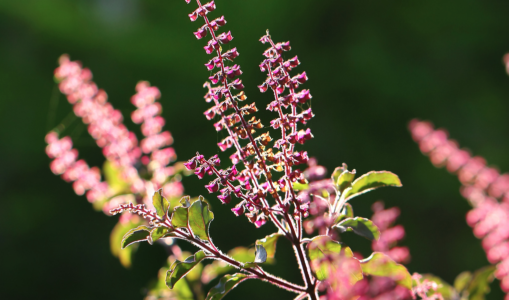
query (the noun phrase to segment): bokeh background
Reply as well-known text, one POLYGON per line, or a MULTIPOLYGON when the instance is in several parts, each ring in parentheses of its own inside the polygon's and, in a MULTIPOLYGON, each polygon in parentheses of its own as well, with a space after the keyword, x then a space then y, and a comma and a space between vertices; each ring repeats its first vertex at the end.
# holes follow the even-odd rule
MULTIPOLYGON (((433 121, 437 126, 446 128, 459 142, 504 171, 509 171, 509 80, 501 60, 503 54, 509 51, 509 1, 406 1, 216 0, 218 8, 212 16, 225 15, 234 39, 229 45, 237 47, 241 55, 236 60, 242 67, 247 96, 262 108, 271 100, 269 94, 260 94, 256 86, 265 79, 257 66, 266 47, 257 41, 268 27, 275 41, 291 40, 291 55, 298 55, 302 63, 298 71, 306 71, 310 80, 305 86, 314 95, 311 104, 316 117, 309 123, 316 138, 304 145, 307 151, 330 170, 344 162, 361 173, 373 170, 391 170, 400 176, 405 187, 377 191, 358 198, 352 203, 357 215, 369 217, 371 203, 381 199, 389 206, 399 206, 403 212, 399 222, 405 226, 408 235, 403 243, 411 248, 410 271, 431 272, 450 282, 463 270, 473 271, 488 264, 479 242, 463 218, 470 207, 459 194, 459 181, 444 170, 435 169, 412 141, 406 128, 408 121, 416 117, 433 121)), ((109 253, 109 234, 117 219, 94 211, 86 199, 75 195, 71 186, 50 172, 43 137, 71 111, 71 107, 59 93, 52 76, 59 55, 67 53, 91 69, 98 86, 106 90, 113 105, 124 113, 128 128, 139 131, 128 117, 134 108, 129 101, 138 80, 147 80, 161 89, 166 127, 172 132, 179 160, 187 160, 198 150, 208 156, 219 152, 215 145, 221 137, 201 113, 209 106, 202 100, 205 90, 200 87, 209 75, 203 65, 209 58, 202 49, 204 41, 197 41, 192 32, 202 24, 190 22, 187 16, 196 6, 177 0, 0 0, 0 287, 0 299, 143 299, 145 286, 155 277, 166 256, 162 247, 141 245, 130 269, 126 269, 109 253)), ((235 218, 228 208, 212 200, 216 218, 211 229, 216 244, 226 250, 238 245, 248 246, 274 229, 268 224, 258 231, 244 218, 235 218)), ((228 299, 257 299, 270 292, 264 299, 291 299, 291 295, 265 283, 248 281, 232 292, 228 299)), ((82 156, 91 165, 101 166, 104 158, 83 125, 77 121, 69 132, 82 156)), ((268 267, 270 271, 298 282, 300 278, 288 243, 280 242, 276 257, 279 267, 268 267)), ((195 176, 183 179, 187 194, 195 196, 208 193, 195 176)), ((360 237, 348 239, 354 248, 367 253, 370 243, 360 237)), ((502 299, 497 282, 489 299, 502 299)), ((272 115, 262 112, 263 123, 268 124, 272 115)))

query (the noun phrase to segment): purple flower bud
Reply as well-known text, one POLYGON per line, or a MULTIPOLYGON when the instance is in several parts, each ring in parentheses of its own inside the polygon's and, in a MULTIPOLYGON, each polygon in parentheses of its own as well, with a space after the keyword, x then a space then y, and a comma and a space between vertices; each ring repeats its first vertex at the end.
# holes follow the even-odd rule
POLYGON ((197 165, 196 159, 194 158, 192 158, 192 159, 185 163, 184 164, 185 167, 189 170, 195 169, 197 165))
POLYGON ((217 196, 218 198, 219 199, 220 199, 223 204, 227 204, 230 203, 231 199, 231 194, 228 192, 222 194, 217 196))
POLYGON ((218 191, 219 190, 219 186, 218 179, 212 181, 207 185, 204 186, 208 189, 209 193, 213 193, 218 191))
POLYGON ((231 209, 233 213, 237 216, 239 216, 243 214, 244 212, 244 206, 242 202, 238 204, 233 208, 231 209))
POLYGON ((226 33, 223 32, 223 33, 217 36, 217 38, 222 44, 226 44, 230 42, 233 38, 232 34, 231 36, 231 31, 229 31, 226 33))
POLYGON ((241 80, 237 78, 237 79, 233 81, 233 82, 229 84, 229 86, 239 90, 244 88, 244 85, 242 84, 242 80, 241 80))
POLYGON ((302 73, 297 75, 292 78, 292 80, 295 80, 301 84, 305 83, 308 79, 307 74, 306 76, 306 72, 304 72, 302 73))
POLYGON ((197 39, 200 39, 206 36, 207 34, 207 32, 206 27, 202 27, 197 30, 199 31, 194 32, 194 36, 195 35, 197 39))
POLYGON ((267 82, 262 83, 264 84, 258 86, 258 87, 262 93, 266 92, 268 88, 267 82))
POLYGON ((230 67, 225 67, 225 72, 228 78, 232 79, 236 76, 238 76, 242 74, 242 72, 239 65, 236 64, 230 67))
POLYGON ((229 50, 222 55, 223 57, 223 58, 227 59, 231 61, 237 57, 239 56, 239 54, 237 50, 237 48, 233 48, 229 50))
POLYGON ((294 95, 294 101, 302 104, 306 102, 308 100, 312 98, 312 97, 310 94, 309 90, 303 90, 298 93, 294 95))
POLYGON ((211 1, 211 2, 204 4, 203 7, 209 12, 211 12, 215 10, 216 9, 216 5, 215 5, 214 1, 211 1))
POLYGON ((230 158, 233 164, 235 165, 239 163, 240 161, 240 159, 237 153, 235 153, 231 155, 230 158))
POLYGON ((224 26, 226 23, 225 18, 224 20, 224 16, 220 16, 222 17, 217 18, 214 20, 213 21, 213 22, 217 22, 215 23, 220 26, 224 26))
POLYGON ((258 217, 258 221, 257 219, 254 223, 257 228, 259 228, 265 224, 266 222, 265 218, 261 217, 259 219, 258 217))
POLYGON ((216 131, 221 131, 223 128, 223 124, 222 120, 216 123, 214 123, 214 128, 215 126, 216 131))
POLYGON ((206 168, 203 166, 202 166, 197 169, 196 169, 194 173, 198 176, 199 179, 202 179, 204 176, 206 172, 206 168))
POLYGON ((267 35, 265 35, 261 37, 259 41, 263 43, 263 44, 268 43, 270 43, 270 37, 267 35))
POLYGON ((198 10, 193 11, 193 13, 189 14, 188 15, 190 19, 190 20, 194 22, 197 18, 198 16, 198 12, 200 8, 196 9, 198 10))
POLYGON ((241 188, 241 186, 235 186, 234 188, 234 192, 237 197, 240 198, 242 197, 241 188))
POLYGON ((209 163, 215 166, 219 166, 220 162, 220 160, 217 154, 214 155, 208 159, 209 163))
POLYGON ((289 41, 285 42, 278 43, 274 46, 276 46, 276 49, 282 49, 283 51, 287 51, 291 50, 290 42, 289 41))
POLYGON ((214 49, 211 45, 206 45, 208 46, 204 46, 204 48, 207 54, 209 54, 213 53, 214 49))
POLYGON ((205 117, 206 115, 207 120, 210 120, 214 118, 216 114, 215 111, 215 107, 213 107, 204 112, 205 117))
POLYGON ((220 142, 219 141, 218 145, 222 152, 226 151, 228 148, 232 147, 233 143, 230 136, 228 136, 228 137, 224 139, 220 142))

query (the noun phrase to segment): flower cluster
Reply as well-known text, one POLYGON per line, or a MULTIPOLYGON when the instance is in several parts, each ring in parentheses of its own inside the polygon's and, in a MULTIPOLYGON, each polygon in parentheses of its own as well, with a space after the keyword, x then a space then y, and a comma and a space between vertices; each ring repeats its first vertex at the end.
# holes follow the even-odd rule
POLYGON ((51 132, 47 134, 45 139, 48 144, 46 148, 46 154, 54 160, 50 163, 50 168, 54 174, 59 175, 67 182, 73 182, 73 188, 76 194, 82 195, 86 192, 87 200, 93 202, 107 197, 112 194, 107 183, 101 181, 101 175, 100 170, 96 167, 90 168, 83 159, 77 160, 78 155, 78 151, 72 148, 72 141, 70 137, 64 137, 59 140, 57 132, 51 132))
POLYGON ((112 187, 106 182, 102 182, 100 170, 96 167, 90 168, 84 160, 77 160, 78 151, 72 148, 72 142, 70 137, 58 138, 58 129, 49 133, 46 138, 48 145, 46 151, 49 157, 54 159, 50 166, 54 174, 62 174, 62 178, 69 182, 73 182, 74 189, 79 196, 87 191, 87 199, 92 202, 111 199, 103 208, 106 213, 113 207, 132 199, 126 192, 142 196, 150 208, 152 204, 148 200, 153 191, 162 188, 165 195, 170 198, 182 196, 183 188, 179 180, 168 179, 178 171, 173 167, 167 166, 177 158, 174 149, 166 146, 173 144, 173 139, 169 131, 160 132, 166 121, 160 116, 162 109, 161 104, 155 101, 161 96, 158 87, 151 87, 149 83, 145 81, 139 82, 136 87, 137 92, 130 100, 137 107, 131 116, 134 123, 141 124, 141 130, 144 137, 139 146, 137 136, 124 125, 122 113, 109 103, 106 92, 98 88, 92 80, 92 72, 86 68, 82 68, 80 63, 76 61, 71 61, 67 55, 62 55, 59 60, 59 66, 55 71, 55 77, 59 84, 60 91, 67 96, 68 102, 73 105, 73 110, 76 116, 82 119, 87 126, 88 131, 102 151, 108 162, 120 172, 120 179, 126 183, 128 190, 123 192, 117 187, 112 187), (140 175, 140 165, 146 165, 146 170, 151 176, 149 180, 143 179, 140 175), (122 194, 112 199, 117 194, 122 194))
POLYGON ((495 275, 501 282, 501 287, 507 294, 506 298, 509 300, 509 174, 500 174, 498 170, 493 167, 488 167, 484 158, 477 156, 472 157, 468 151, 460 148, 455 140, 450 140, 446 131, 440 129, 436 130, 430 122, 412 120, 409 126, 413 138, 419 145, 422 152, 430 157, 431 162, 438 167, 445 166, 449 172, 456 174, 463 186, 461 190, 462 195, 469 201, 473 208, 467 215, 467 223, 471 226, 476 237, 482 239, 482 245, 487 255, 488 260, 497 267, 495 275))
POLYGON ((233 147, 236 151, 230 156, 233 166, 226 169, 219 169, 220 160, 216 155, 207 160, 199 153, 185 164, 188 169, 194 169, 199 178, 203 178, 206 173, 217 177, 206 186, 210 193, 220 192, 219 199, 224 203, 230 203, 232 194, 241 200, 232 210, 237 215, 245 214, 258 228, 270 218, 277 224, 274 214, 287 214, 292 203, 296 206, 294 214, 298 219, 307 214, 308 205, 299 199, 292 186, 296 182, 305 183, 304 174, 293 166, 307 163, 308 157, 306 151, 295 151, 295 143, 301 144, 313 137, 309 129, 296 130, 298 122, 305 124, 313 115, 310 108, 298 113, 298 107, 307 102, 311 97, 309 90, 295 91, 299 86, 308 80, 305 72, 292 77, 288 73, 300 64, 297 57, 284 61, 282 53, 290 50, 289 42, 275 44, 268 33, 259 40, 271 46, 264 53, 265 59, 260 66, 261 70, 268 73, 267 79, 259 88, 263 93, 270 87, 274 94, 274 99, 266 109, 278 112, 278 117, 270 122, 270 127, 281 130, 281 138, 274 141, 269 132, 255 135, 256 131, 263 128, 262 122, 253 115, 258 109, 254 103, 239 105, 248 98, 242 90, 244 86, 239 76, 242 72, 239 65, 226 66, 226 62, 234 60, 239 54, 236 48, 224 51, 221 46, 229 43, 233 38, 230 31, 217 34, 218 28, 227 24, 224 16, 209 21, 207 14, 216 9, 214 1, 202 5, 198 0, 198 8, 189 15, 192 22, 203 16, 205 23, 194 34, 199 40, 210 34, 211 38, 204 48, 207 54, 215 55, 205 65, 209 71, 218 69, 203 86, 209 90, 205 96, 205 101, 214 105, 203 114, 210 120, 220 118, 214 125, 217 131, 226 130, 229 135, 218 143, 220 150, 225 151, 233 147), (273 179, 272 172, 285 172, 280 178, 273 179), (271 207, 268 201, 269 196, 275 199, 276 205, 271 207), (285 193, 284 199, 278 192, 285 193), (237 167, 242 161, 243 167, 237 167), (287 88, 288 94, 283 94, 287 88), (273 141, 273 147, 268 146, 273 141))

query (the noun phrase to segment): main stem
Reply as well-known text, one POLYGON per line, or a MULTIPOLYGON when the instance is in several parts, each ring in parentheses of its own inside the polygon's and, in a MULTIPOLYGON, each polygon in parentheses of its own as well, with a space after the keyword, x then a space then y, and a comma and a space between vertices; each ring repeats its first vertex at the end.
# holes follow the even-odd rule
POLYGON ((213 254, 215 258, 222 260, 231 265, 239 269, 243 270, 256 276, 256 278, 270 283, 283 288, 290 291, 297 293, 307 292, 306 288, 292 283, 277 277, 271 274, 266 272, 262 269, 250 268, 244 268, 243 264, 225 255, 219 251, 214 247, 203 242, 195 238, 191 235, 178 229, 173 229, 180 237, 186 240, 191 242, 197 246, 213 254))

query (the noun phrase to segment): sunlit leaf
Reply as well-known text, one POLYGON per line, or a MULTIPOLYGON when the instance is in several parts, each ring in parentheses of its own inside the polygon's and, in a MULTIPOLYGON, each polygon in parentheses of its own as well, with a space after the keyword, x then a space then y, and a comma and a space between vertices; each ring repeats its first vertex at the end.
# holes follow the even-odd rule
POLYGON ((262 263, 266 262, 267 258, 267 252, 265 248, 261 245, 255 245, 255 258, 254 262, 248 263, 247 263, 243 266, 246 268, 250 268, 262 263))
POLYGON ((353 218, 348 218, 333 226, 333 228, 337 228, 343 231, 351 231, 370 240, 378 240, 380 236, 380 232, 377 226, 370 220, 366 218, 357 217, 353 218))
POLYGON ((142 225, 128 231, 124 236, 121 242, 121 248, 123 249, 132 244, 140 242, 147 241, 150 235, 150 233, 151 229, 146 226, 142 225))
POLYGON ((170 229, 165 227, 159 227, 152 229, 152 231, 150 233, 149 242, 152 243, 160 239, 161 238, 173 237, 177 236, 173 233, 175 232, 170 232, 170 229))
POLYGON ((351 187, 356 174, 355 170, 352 171, 344 170, 338 177, 336 181, 334 183, 339 192, 343 193, 347 188, 351 187))
POLYGON ((473 277, 468 287, 469 300, 485 300, 485 295, 489 293, 490 289, 489 285, 494 279, 494 273, 497 267, 493 266, 488 266, 478 270, 474 272, 473 277))
POLYGON ((354 217, 353 208, 350 203, 345 203, 343 209, 340 214, 336 217, 335 221, 336 225, 338 223, 342 220, 346 218, 352 218, 354 217))
POLYGON ((175 228, 187 227, 188 223, 188 208, 184 207, 176 207, 174 212, 172 216, 171 223, 175 228))
POLYGON ((348 200, 359 195, 375 189, 380 187, 389 186, 401 187, 402 185, 400 180, 398 176, 392 172, 386 171, 373 171, 365 174, 358 178, 352 183, 352 187, 350 190, 346 191, 344 195, 341 195, 347 200, 348 200))
MULTIPOLYGON (((343 247, 337 242, 328 236, 316 236, 307 245, 308 254, 313 272, 318 280, 323 280, 328 278, 332 270, 333 272, 336 266, 330 263, 329 257, 338 260, 342 258, 350 258, 354 255, 349 247, 343 247)), ((359 270, 352 269, 350 274, 353 282, 362 279, 362 274, 359 267, 359 270)))
POLYGON ((162 189, 160 189, 154 193, 152 200, 153 206, 155 207, 157 215, 163 219, 166 214, 166 213, 169 208, 169 203, 162 195, 162 189))
POLYGON ((348 167, 344 162, 341 167, 336 167, 334 171, 332 172, 331 177, 332 182, 336 185, 339 178, 344 171, 348 170, 348 167))
POLYGON ((206 258, 206 253, 202 250, 201 250, 197 252, 196 251, 195 255, 189 257, 183 261, 175 261, 170 268, 167 273, 166 280, 166 284, 171 290, 177 282, 188 273, 198 264, 204 259, 206 258))
POLYGON ((398 264, 385 254, 378 252, 374 252, 371 256, 366 259, 361 261, 362 272, 367 275, 371 275, 384 277, 388 277, 394 280, 397 284, 412 290, 412 279, 410 274, 406 268, 402 265, 398 264))
POLYGON ((461 292, 467 288, 472 279, 472 273, 468 271, 467 271, 460 273, 456 278, 454 282, 454 286, 457 291, 460 292, 461 292))
POLYGON ((277 240, 281 237, 285 235, 281 233, 274 233, 270 235, 269 235, 262 239, 256 241, 256 245, 262 245, 265 249, 267 254, 267 258, 271 259, 274 258, 276 250, 277 240))
POLYGON ((115 164, 108 160, 106 160, 103 166, 103 170, 106 182, 108 183, 108 187, 112 190, 115 195, 117 194, 128 193, 130 192, 130 184, 122 178, 122 173, 121 169, 115 166, 115 164))
POLYGON ((247 275, 241 273, 237 273, 232 275, 226 275, 220 279, 219 283, 210 290, 206 297, 206 300, 217 300, 221 299, 230 291, 243 281, 249 278, 247 275))
POLYGON ((110 235, 110 246, 112 254, 116 257, 118 257, 121 263, 125 268, 130 267, 133 255, 137 248, 137 244, 132 245, 127 248, 122 250, 121 245, 124 235, 135 227, 139 226, 141 222, 133 222, 131 221, 126 223, 118 222, 113 229, 110 235))
POLYGON ((213 213, 209 209, 208 205, 200 195, 200 199, 194 202, 189 208, 189 225, 194 234, 203 240, 208 240, 209 236, 208 232, 210 223, 214 217, 213 213))
POLYGON ((297 191, 300 191, 309 189, 309 184, 304 184, 297 182, 293 183, 292 182, 293 189, 297 191))

